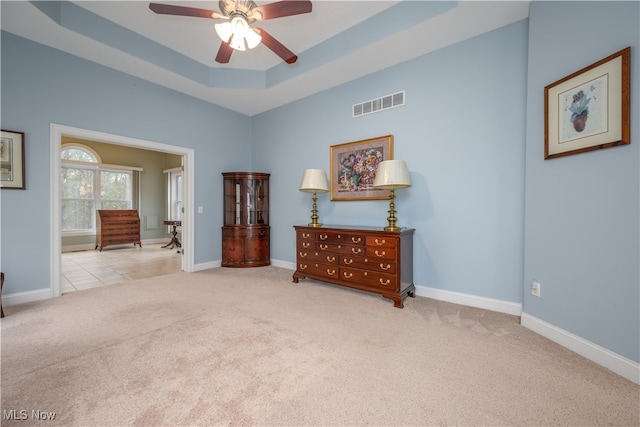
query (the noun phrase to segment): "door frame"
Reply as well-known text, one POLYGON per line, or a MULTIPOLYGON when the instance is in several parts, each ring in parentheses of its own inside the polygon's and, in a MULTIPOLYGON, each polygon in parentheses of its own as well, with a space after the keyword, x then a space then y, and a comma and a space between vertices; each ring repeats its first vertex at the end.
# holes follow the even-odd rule
POLYGON ((62 140, 63 136, 90 140, 105 143, 133 147, 182 156, 184 196, 184 220, 182 226, 182 270, 186 272, 194 272, 194 163, 195 154, 193 149, 100 132, 51 123, 50 128, 50 228, 51 280, 50 289, 52 298, 60 297, 61 293, 60 281, 61 271, 61 240, 60 185, 60 159, 62 140))

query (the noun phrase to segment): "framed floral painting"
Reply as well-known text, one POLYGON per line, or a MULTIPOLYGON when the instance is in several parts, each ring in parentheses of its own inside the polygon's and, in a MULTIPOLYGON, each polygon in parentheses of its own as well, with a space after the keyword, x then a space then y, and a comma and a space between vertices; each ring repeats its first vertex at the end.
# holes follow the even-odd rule
POLYGON ((544 158, 548 159, 621 145, 630 144, 630 47, 626 48, 545 87, 545 137, 544 158))
POLYGON ((389 198, 389 190, 377 189, 373 187, 376 171, 380 162, 393 159, 393 135, 388 135, 380 137, 330 146, 330 163, 331 201, 358 200, 380 200, 389 198))

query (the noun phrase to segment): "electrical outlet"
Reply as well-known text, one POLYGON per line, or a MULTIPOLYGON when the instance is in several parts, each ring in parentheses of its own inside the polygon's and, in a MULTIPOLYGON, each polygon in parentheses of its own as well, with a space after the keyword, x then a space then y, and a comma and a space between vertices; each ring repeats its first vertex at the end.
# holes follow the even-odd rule
POLYGON ((533 296, 540 297, 541 295, 541 285, 538 281, 534 279, 531 284, 531 293, 533 296))

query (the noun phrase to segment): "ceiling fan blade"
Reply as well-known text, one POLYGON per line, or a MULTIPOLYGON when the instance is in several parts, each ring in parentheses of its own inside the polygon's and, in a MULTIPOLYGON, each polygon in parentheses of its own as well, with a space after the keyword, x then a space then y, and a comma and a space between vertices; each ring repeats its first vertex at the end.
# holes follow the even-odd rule
POLYGON ((225 64, 229 62, 233 49, 228 42, 222 42, 218 51, 217 55, 215 59, 216 62, 225 64))
POLYGON ((176 15, 216 19, 227 18, 218 11, 203 9, 182 6, 154 3, 149 3, 149 9, 158 14, 176 15))
POLYGON ((254 28, 258 30, 262 38, 262 42, 265 46, 271 50, 289 64, 294 64, 297 60, 297 56, 262 28, 254 28))
POLYGON ((312 5, 311 1, 293 0, 283 0, 256 7, 251 10, 249 14, 249 18, 261 21, 283 17, 307 13, 312 12, 312 5))

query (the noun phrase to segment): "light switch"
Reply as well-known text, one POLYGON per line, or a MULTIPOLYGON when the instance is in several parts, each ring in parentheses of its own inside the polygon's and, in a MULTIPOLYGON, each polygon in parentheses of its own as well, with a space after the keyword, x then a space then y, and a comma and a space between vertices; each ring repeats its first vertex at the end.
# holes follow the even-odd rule
POLYGON ((201 214, 204 212, 203 206, 198 206, 198 213, 201 214))

